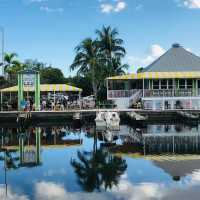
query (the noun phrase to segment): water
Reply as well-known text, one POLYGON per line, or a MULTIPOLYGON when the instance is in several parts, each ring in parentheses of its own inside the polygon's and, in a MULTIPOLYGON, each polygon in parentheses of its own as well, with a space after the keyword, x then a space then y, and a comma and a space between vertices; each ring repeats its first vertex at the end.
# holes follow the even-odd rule
POLYGON ((109 200, 116 199, 120 200, 125 199, 141 200, 152 199, 180 199, 184 200, 193 199, 199 199, 200 175, 200 133, 199 126, 187 126, 183 124, 150 124, 145 128, 135 128, 127 124, 121 125, 119 131, 105 130, 96 130, 93 125, 86 124, 80 129, 74 128, 69 124, 65 123, 52 126, 45 124, 40 127, 35 126, 23 128, 11 127, 0 127, 1 134, 0 138, 4 145, 1 149, 0 156, 0 199, 65 199, 74 200, 79 199, 96 200, 100 199, 109 200), (6 155, 6 161, 7 169, 4 168, 5 160, 6 155))

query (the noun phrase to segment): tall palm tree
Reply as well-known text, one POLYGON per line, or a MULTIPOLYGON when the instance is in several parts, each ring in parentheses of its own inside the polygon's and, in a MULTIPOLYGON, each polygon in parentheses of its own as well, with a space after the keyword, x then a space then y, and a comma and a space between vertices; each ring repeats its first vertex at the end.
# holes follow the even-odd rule
MULTIPOLYGON (((22 70, 23 68, 23 67, 19 61, 13 59, 16 57, 18 57, 18 54, 14 52, 9 55, 10 54, 5 53, 4 58, 5 63, 4 67, 5 71, 6 78, 7 80, 7 76, 6 74, 8 74, 8 79, 11 84, 16 84, 17 82, 17 73, 15 72, 22 70)), ((3 64, 1 63, 0 63, 1 66, 3 64)))
MULTIPOLYGON (((112 30, 110 26, 107 27, 103 26, 102 30, 96 30, 96 34, 98 35, 98 39, 99 43, 100 51, 101 52, 108 58, 108 66, 110 73, 112 73, 112 69, 113 65, 112 59, 113 57, 117 57, 121 58, 125 56, 126 52, 125 48, 122 46, 124 42, 122 39, 118 38, 117 37, 119 33, 118 32, 116 28, 115 28, 112 30)), ((114 74, 109 74, 109 75, 113 75, 114 74)))
MULTIPOLYGON (((18 57, 18 54, 14 52, 10 54, 10 55, 6 53, 5 52, 4 58, 5 66, 4 64, 5 71, 12 70, 18 71, 23 69, 23 68, 20 62, 16 60, 13 60, 14 57, 18 57)), ((2 63, 0 64, 1 66, 2 64, 2 63)))
POLYGON ((102 56, 99 52, 99 47, 97 42, 92 40, 91 38, 87 38, 81 42, 75 49, 77 54, 74 59, 73 63, 70 67, 70 70, 74 70, 78 68, 79 68, 77 73, 78 75, 82 74, 83 75, 90 74, 92 78, 92 82, 93 90, 95 97, 97 97, 97 93, 99 89, 100 85, 99 79, 99 75, 102 64, 104 62, 104 58, 102 56))

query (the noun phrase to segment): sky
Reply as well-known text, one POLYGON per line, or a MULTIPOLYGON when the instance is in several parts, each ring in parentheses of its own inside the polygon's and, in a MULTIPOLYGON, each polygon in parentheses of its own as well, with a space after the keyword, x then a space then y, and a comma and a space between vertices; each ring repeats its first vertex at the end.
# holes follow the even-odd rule
MULTIPOLYGON (((97 29, 101 30, 103 25, 109 26, 113 29, 117 27, 119 33, 118 37, 124 40, 124 46, 127 52, 126 56, 122 62, 131 65, 127 73, 136 73, 138 68, 147 66, 154 60, 160 56, 169 49, 173 43, 178 43, 186 49, 197 55, 200 55, 200 0, 0 0, 0 27, 4 27, 5 37, 5 53, 17 52, 19 56, 18 60, 22 62, 26 59, 38 59, 38 61, 50 64, 54 67, 60 68, 66 77, 75 75, 75 72, 70 72, 69 67, 72 63, 75 56, 75 52, 74 48, 83 40, 88 37, 96 39, 95 30, 97 29)), ((0 45, 2 44, 2 33, 0 30, 0 45)))

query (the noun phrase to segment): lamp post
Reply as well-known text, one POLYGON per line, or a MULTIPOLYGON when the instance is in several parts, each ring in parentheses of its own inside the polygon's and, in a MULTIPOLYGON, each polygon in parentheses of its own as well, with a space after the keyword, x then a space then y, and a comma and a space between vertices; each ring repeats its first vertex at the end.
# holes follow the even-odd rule
POLYGON ((0 28, 2 32, 2 75, 4 78, 4 29, 5 28, 1 27, 0 28))

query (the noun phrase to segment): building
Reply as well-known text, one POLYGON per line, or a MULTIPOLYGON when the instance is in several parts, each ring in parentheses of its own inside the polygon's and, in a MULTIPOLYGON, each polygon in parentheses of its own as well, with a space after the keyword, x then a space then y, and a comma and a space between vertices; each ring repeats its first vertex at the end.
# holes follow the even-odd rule
POLYGON ((132 106, 136 102, 142 100, 142 109, 150 109, 154 110, 163 109, 200 109, 200 57, 186 50, 181 46, 175 42, 168 51, 144 69, 139 73, 135 74, 129 74, 120 76, 110 77, 107 78, 107 99, 115 101, 119 108, 126 108, 132 106))

